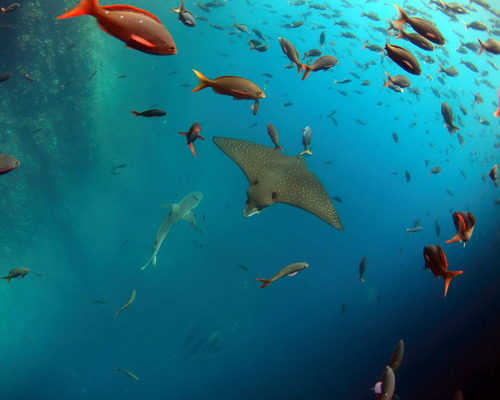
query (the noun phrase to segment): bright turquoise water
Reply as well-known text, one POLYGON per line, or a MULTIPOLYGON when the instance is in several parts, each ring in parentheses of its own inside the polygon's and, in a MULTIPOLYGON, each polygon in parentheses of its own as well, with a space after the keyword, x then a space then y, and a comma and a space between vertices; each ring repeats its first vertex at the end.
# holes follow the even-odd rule
MULTIPOLYGON (((0 71, 16 74, 1 85, 0 152, 15 155, 22 165, 0 178, 2 277, 13 268, 26 265, 32 272, 22 280, 0 281, 0 399, 257 399, 368 399, 399 339, 405 340, 405 357, 396 377, 396 393, 403 399, 451 399, 460 387, 468 399, 484 399, 498 374, 499 347, 499 237, 498 188, 482 178, 498 160, 498 122, 492 115, 498 104, 496 90, 473 81, 487 79, 498 86, 499 74, 486 60, 499 64, 498 56, 457 53, 459 32, 467 42, 491 37, 487 33, 474 31, 417 1, 406 2, 430 13, 447 40, 450 64, 458 67, 460 75, 438 83, 437 64, 422 64, 422 76, 409 76, 422 95, 396 93, 381 87, 384 70, 393 75, 405 72, 389 59, 362 48, 361 40, 384 46, 387 37, 369 26, 387 27, 386 18, 396 18, 392 3, 360 3, 351 8, 328 1, 351 25, 351 30, 338 27, 314 10, 301 28, 287 30, 279 25, 302 19, 307 6, 293 7, 286 2, 231 1, 207 14, 188 1, 188 10, 226 28, 217 31, 201 20, 193 30, 184 26, 168 11, 173 1, 137 1, 131 4, 154 13, 172 33, 178 48, 177 56, 157 57, 124 48, 122 43, 98 30, 92 17, 55 20, 73 2, 27 3, 1 20, 15 29, 1 29, 0 71), (332 197, 341 196, 343 203, 334 202, 345 230, 340 232, 300 209, 278 204, 251 218, 242 218, 248 184, 240 169, 212 143, 211 136, 227 136, 271 145, 265 123, 274 123, 287 155, 301 153, 301 130, 308 124, 312 129, 312 156, 305 161, 332 197), (205 194, 196 211, 197 233, 183 220, 174 227, 158 253, 157 269, 138 270, 148 261, 156 231, 167 212, 158 205, 176 202, 195 190, 205 194), (193 68, 211 78, 233 74, 252 80, 266 92, 257 115, 253 117, 249 101, 236 101, 208 90, 189 92, 197 83, 193 68), (316 23, 326 25, 325 54, 335 55, 340 63, 329 71, 313 73, 302 82, 277 44, 279 35, 293 42, 300 54, 318 46, 321 29, 313 30, 316 23), (443 281, 423 269, 422 248, 433 243, 444 247, 450 269, 465 272, 452 281, 447 297, 443 298, 443 281), (443 243, 455 234, 451 211, 472 211, 477 226, 465 249, 459 244, 443 243), (247 50, 248 35, 228 36, 233 20, 261 30, 271 47, 264 53, 247 50), (305 260, 311 266, 292 278, 282 278, 263 291, 255 278, 270 278, 286 265, 305 260), (462 122, 463 146, 444 128, 440 108, 445 99, 462 122), (199 120, 205 141, 196 141, 194 157, 179 132, 186 131, 199 120), (169 116, 157 119, 133 118, 129 110, 165 109, 169 116), (138 292, 133 306, 114 316, 134 288, 138 292), (460 64, 460 57, 490 74, 483 78, 460 64), (357 282, 359 262, 366 255, 365 283, 357 282), (378 12, 381 23, 360 17, 360 10, 378 12), (408 236, 407 230, 419 218, 424 230, 408 236), (125 369, 140 377, 138 383, 112 369, 125 369), (339 37, 346 30, 355 33, 360 40, 339 37), (440 165, 443 172, 427 177, 431 167, 440 165), (332 85, 332 80, 353 79, 348 85, 332 85), (375 61, 365 72, 355 64, 375 61), (438 219, 442 234, 437 238, 433 219, 438 219), (20 73, 27 72, 36 79, 29 84, 20 73), (473 110, 491 123, 482 126, 473 110), (128 164, 114 175, 109 172, 119 164, 128 164), (485 100, 472 106, 477 91, 485 100), (335 109, 336 126, 326 117, 335 109), (438 88, 442 98, 436 98, 430 87, 438 88), (459 111, 460 104, 469 110, 466 116, 459 111), (346 301, 346 314, 341 318, 342 303, 346 301), (392 139, 393 131, 399 134, 399 144, 392 139), (74 78, 63 90, 59 85, 74 78), (412 176, 406 184, 405 170, 412 176), (360 86, 368 78, 371 86, 360 86)), ((482 20, 493 29, 493 15, 474 5, 478 12, 463 16, 464 21, 482 20)), ((415 50, 411 44, 390 38, 390 42, 415 50)), ((439 49, 431 54, 435 59, 446 58, 439 49)))

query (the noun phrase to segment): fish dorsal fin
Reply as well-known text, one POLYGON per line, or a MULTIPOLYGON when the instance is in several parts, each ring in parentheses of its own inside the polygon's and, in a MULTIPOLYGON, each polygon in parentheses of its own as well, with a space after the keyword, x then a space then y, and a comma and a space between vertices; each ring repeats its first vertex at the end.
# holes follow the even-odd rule
POLYGON ((286 274, 291 277, 296 275, 298 272, 298 271, 292 273, 286 274))
POLYGON ((111 5, 102 7, 104 9, 110 11, 124 11, 133 12, 145 15, 153 19, 157 22, 162 25, 162 24, 158 18, 154 15, 146 11, 132 6, 124 5, 111 5))
POLYGON ((193 213, 192 212, 191 210, 184 215, 182 219, 183 219, 190 223, 194 230, 197 230, 197 223, 193 213))

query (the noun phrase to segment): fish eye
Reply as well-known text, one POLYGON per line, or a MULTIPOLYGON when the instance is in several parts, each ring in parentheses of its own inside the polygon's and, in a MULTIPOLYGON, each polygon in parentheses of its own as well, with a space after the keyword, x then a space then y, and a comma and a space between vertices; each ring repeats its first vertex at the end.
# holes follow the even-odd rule
POLYGON ((272 194, 272 199, 275 200, 277 196, 277 194, 278 193, 274 192, 272 194))
POLYGON ((169 50, 170 48, 170 51, 174 51, 175 49, 175 47, 174 46, 170 46, 169 50))

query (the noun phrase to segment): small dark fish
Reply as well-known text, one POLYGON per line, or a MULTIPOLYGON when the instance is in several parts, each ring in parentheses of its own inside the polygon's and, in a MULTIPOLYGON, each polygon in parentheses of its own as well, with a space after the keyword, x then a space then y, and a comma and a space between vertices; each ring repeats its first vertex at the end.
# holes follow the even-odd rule
POLYGON ((352 82, 352 80, 350 79, 344 79, 340 81, 338 81, 336 80, 331 83, 335 84, 346 84, 352 82))
POLYGON ((311 66, 305 65, 303 65, 304 70, 304 74, 303 75, 302 80, 306 79, 310 72, 316 72, 320 70, 324 70, 325 71, 338 64, 338 59, 332 56, 328 55, 318 58, 311 66))
POLYGON ((187 139, 187 143, 189 146, 193 155, 196 155, 194 148, 194 142, 198 139, 205 140, 204 138, 200 136, 201 127, 199 123, 195 122, 190 128, 188 132, 179 132, 179 134, 185 136, 187 139))
POLYGON ((93 79, 97 73, 97 70, 95 70, 85 79, 89 80, 93 79))
POLYGON ((336 201, 340 203, 343 203, 342 199, 338 196, 333 196, 335 197, 331 197, 331 199, 336 201))
POLYGON ((395 62, 402 68, 408 72, 417 75, 421 75, 421 69, 417 59, 407 50, 402 47, 386 43, 385 49, 389 57, 395 62))
POLYGON ((450 134, 451 134, 457 130, 460 130, 460 128, 454 125, 453 122, 453 113, 448 103, 444 102, 442 102, 441 108, 441 112, 445 122, 445 127, 449 130, 450 134))
POLYGON ((262 75, 267 77, 270 78, 274 78, 274 76, 272 74, 268 73, 263 73, 262 75))
POLYGON ((3 17, 5 13, 14 11, 15 10, 21 6, 19 3, 13 3, 6 8, 0 7, 0 11, 1 11, 0 17, 3 17))
POLYGON ((461 64, 464 64, 467 68, 476 73, 480 72, 479 71, 475 65, 471 62, 465 61, 465 63, 461 57, 461 64))
POLYGON ((406 170, 405 174, 407 183, 409 183, 411 179, 411 177, 410 173, 406 170))
POLYGON ((0 82, 3 82, 9 79, 13 74, 11 73, 3 73, 1 74, 0 75, 0 82))
POLYGON ((240 264, 238 264, 236 265, 242 269, 242 270, 247 271, 248 271, 248 267, 244 265, 240 264))
POLYGON ((490 53, 492 54, 496 54, 496 55, 500 54, 500 43, 496 40, 492 38, 490 38, 485 42, 483 43, 480 39, 476 39, 479 41, 480 45, 480 49, 478 54, 481 55, 485 50, 490 53))
POLYGON ((90 302, 93 304, 107 304, 107 301, 101 300, 95 300, 90 302))
POLYGON ((369 49, 369 50, 377 53, 382 54, 383 50, 384 50, 381 46, 377 45, 367 45, 364 41, 363 43, 362 41, 363 45, 362 49, 369 49))
POLYGON ((436 234, 439 238, 441 231, 441 229, 439 223, 438 224, 438 219, 433 220, 435 221, 435 228, 436 234))
MULTIPOLYGON (((498 168, 496 163, 495 166, 489 171, 488 175, 495 185, 495 187, 498 187, 498 168)), ((0 166, 0 175, 1 173, 1 164, 0 166)), ((1 158, 1 154, 0 156, 1 158)))
POLYGON ((400 27, 398 27, 400 34, 395 38, 398 39, 403 39, 407 40, 418 47, 424 50, 429 51, 433 51, 434 47, 432 43, 419 34, 409 34, 400 27))
POLYGON ((452 66, 448 68, 445 69, 439 62, 438 64, 440 68, 440 70, 436 72, 439 73, 444 73, 449 76, 452 77, 457 77, 459 74, 458 70, 456 67, 452 66))
POLYGON ((279 138, 278 135, 277 129, 270 123, 267 123, 267 126, 268 134, 270 137, 272 141, 275 146, 273 152, 274 153, 278 150, 284 151, 284 150, 278 143, 279 138))
POLYGON ((489 28, 483 23, 479 21, 474 21, 469 24, 468 25, 465 21, 461 20, 464 24, 466 28, 466 30, 470 29, 468 28, 480 31, 489 31, 489 28))
POLYGON ((432 23, 421 18, 412 18, 407 15, 401 8, 395 5, 399 13, 399 19, 395 22, 398 26, 403 23, 407 23, 417 32, 425 38, 436 44, 445 45, 445 39, 441 33, 432 23))
POLYGON ((20 73, 25 77, 28 82, 34 82, 34 80, 31 76, 30 77, 28 73, 24 72, 20 73))
POLYGON ((432 167, 431 171, 428 176, 429 178, 431 175, 432 174, 439 174, 441 171, 441 167, 438 166, 433 168, 432 167))
POLYGON ((295 103, 291 102, 286 102, 282 104, 281 107, 288 107, 293 105, 295 103))
POLYGON ((364 86, 369 86, 370 84, 370 80, 368 79, 366 80, 365 80, 360 84, 364 86))
POLYGON ((463 136, 459 133, 457 131, 457 138, 458 140, 460 145, 463 146, 465 144, 463 136))
POLYGON ((396 143, 399 143, 399 137, 397 133, 395 132, 393 132, 392 135, 393 138, 396 143))
POLYGON ((376 13, 372 12, 366 13, 362 11, 361 13, 361 17, 366 17, 374 21, 380 21, 380 19, 376 13))
POLYGON ((133 111, 129 111, 134 114, 133 117, 137 117, 138 116, 155 118, 167 115, 167 112, 164 111, 159 109, 150 109, 152 110, 148 110, 141 112, 133 111))
POLYGON ((365 272, 366 268, 367 261, 367 257, 365 255, 361 260, 359 264, 359 273, 360 277, 359 280, 363 282, 364 282, 364 278, 363 276, 365 272))
POLYGON ((115 78, 117 79, 123 79, 127 78, 127 75, 120 75, 115 78))
POLYGON ((365 126, 367 125, 365 121, 361 119, 356 119, 356 122, 361 125, 365 126))
POLYGON ((312 49, 306 53, 305 51, 303 59, 307 58, 308 57, 317 57, 321 55, 322 53, 322 51, 318 49, 312 49))
POLYGON ((181 23, 188 27, 195 27, 196 23, 195 18, 188 10, 184 8, 184 0, 182 0, 180 5, 178 9, 170 8, 171 12, 175 12, 179 14, 178 18, 181 23))
POLYGON ((252 31, 257 37, 263 41, 266 41, 266 39, 265 39, 260 31, 256 29, 252 29, 252 31))
POLYGON ((221 30, 221 31, 225 30, 225 27, 221 25, 217 24, 213 24, 209 23, 209 26, 217 30, 221 30))
POLYGON ((38 129, 37 129, 34 131, 30 133, 33 135, 42 131, 43 129, 44 128, 40 128, 38 129))
POLYGON ((446 188, 446 193, 451 196, 454 196, 454 194, 451 190, 447 189, 446 188))
POLYGON ((69 80, 60 85, 60 86, 63 90, 73 82, 74 82, 75 78, 73 78, 69 80))

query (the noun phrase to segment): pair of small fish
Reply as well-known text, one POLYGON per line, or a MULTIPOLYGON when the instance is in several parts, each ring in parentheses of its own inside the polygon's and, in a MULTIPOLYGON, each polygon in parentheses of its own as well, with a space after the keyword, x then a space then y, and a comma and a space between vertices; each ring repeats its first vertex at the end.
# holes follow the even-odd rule
POLYGON ((404 344, 403 340, 400 340, 397 345, 392 355, 390 360, 383 373, 381 381, 377 382, 372 389, 376 394, 376 400, 389 400, 393 398, 395 390, 395 386, 396 382, 395 377, 395 372, 399 369, 404 353, 404 344))
POLYGON ((328 55, 323 56, 318 58, 311 66, 304 64, 300 62, 298 52, 292 43, 286 39, 279 37, 279 42, 283 52, 288 58, 289 60, 297 65, 298 72, 299 76, 303 68, 304 70, 302 80, 306 79, 310 72, 315 72, 321 70, 325 71, 338 64, 338 59, 332 56, 328 55))
MULTIPOLYGON (((304 146, 304 150, 298 155, 301 156, 306 154, 313 155, 309 149, 310 144, 311 140, 312 132, 311 127, 307 126, 302 132, 302 145, 304 146)), ((273 152, 274 154, 276 150, 280 150, 284 151, 282 147, 278 143, 278 133, 276 128, 270 123, 267 124, 268 133, 272 141, 275 146, 273 152)))
MULTIPOLYGON (((446 297, 449 285, 453 278, 463 273, 463 271, 448 271, 448 266, 446 257, 441 247, 436 245, 425 246, 423 251, 426 269, 430 269, 436 278, 443 277, 445 284, 444 297, 446 297)), ((455 236, 446 242, 447 243, 463 242, 464 246, 467 241, 471 239, 475 224, 475 219, 472 213, 461 212, 454 212, 452 216, 457 232, 455 236)))

